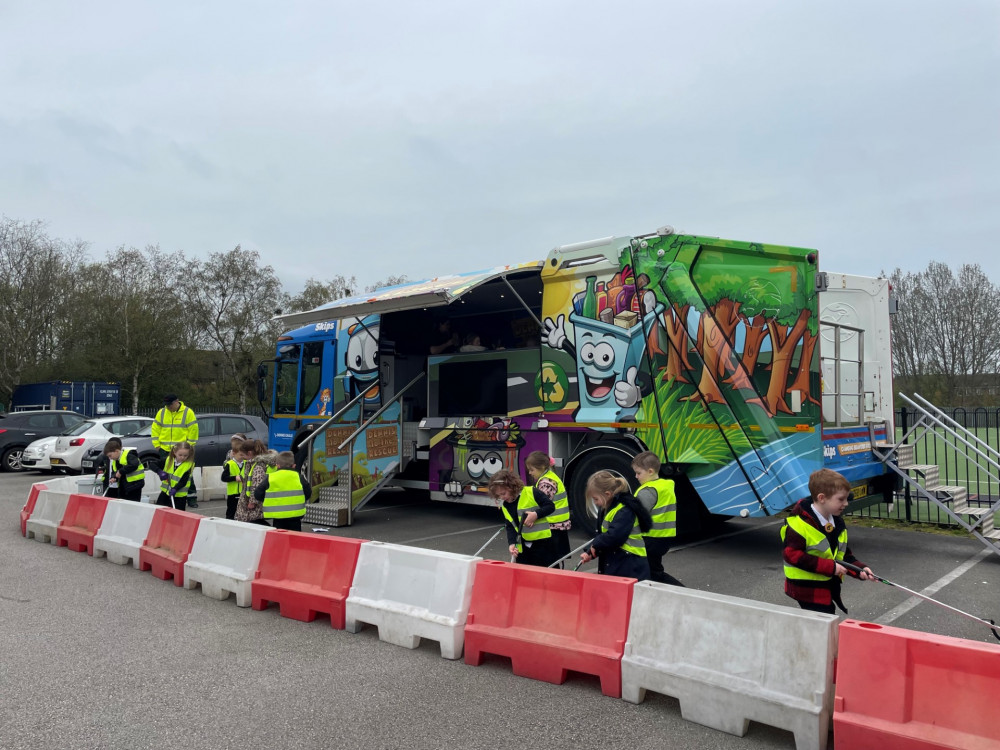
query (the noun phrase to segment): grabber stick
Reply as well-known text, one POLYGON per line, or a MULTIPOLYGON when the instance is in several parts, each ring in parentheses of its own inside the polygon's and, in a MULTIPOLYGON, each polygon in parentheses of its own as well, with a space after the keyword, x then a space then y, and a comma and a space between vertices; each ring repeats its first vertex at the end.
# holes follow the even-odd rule
MULTIPOLYGON (((593 544, 594 538, 584 544, 561 557, 549 565, 548 567, 554 567, 563 561, 573 557, 574 555, 587 549, 593 544)), ((574 570, 578 569, 581 566, 578 564, 574 570)))
MULTIPOLYGON (((1000 641, 1000 628, 993 619, 987 620, 958 609, 889 580, 873 574, 876 580, 891 587, 897 588, 909 594, 939 606, 960 615, 978 622, 989 627, 992 635, 1000 641)), ((856 566, 840 560, 836 561, 844 567, 857 573, 861 573, 862 569, 856 566)))
POLYGON ((501 526, 499 530, 484 544, 477 551, 473 556, 479 556, 497 537, 500 533, 504 531, 505 526, 501 526))

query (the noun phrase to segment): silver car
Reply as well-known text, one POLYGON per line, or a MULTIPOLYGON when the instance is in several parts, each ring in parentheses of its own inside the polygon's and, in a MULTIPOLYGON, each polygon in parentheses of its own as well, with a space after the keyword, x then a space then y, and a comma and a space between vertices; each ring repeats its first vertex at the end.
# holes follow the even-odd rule
MULTIPOLYGON (((197 466, 221 466, 230 448, 230 439, 233 434, 240 433, 245 434, 248 439, 255 439, 267 443, 267 424, 256 416, 220 413, 197 414, 199 436, 195 453, 197 466)), ((137 449, 142 462, 148 466, 151 460, 158 460, 159 455, 152 443, 151 426, 145 426, 133 435, 122 439, 123 447, 137 449)), ((103 445, 89 450, 82 460, 82 471, 91 473, 102 463, 101 458, 103 451, 103 445)))

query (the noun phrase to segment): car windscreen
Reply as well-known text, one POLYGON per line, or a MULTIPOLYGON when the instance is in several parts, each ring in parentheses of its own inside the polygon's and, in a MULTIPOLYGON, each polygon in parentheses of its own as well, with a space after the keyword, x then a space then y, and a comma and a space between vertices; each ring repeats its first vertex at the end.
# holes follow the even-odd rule
POLYGON ((91 429, 96 426, 96 422, 87 421, 83 421, 67 429, 61 434, 66 435, 79 435, 91 429))

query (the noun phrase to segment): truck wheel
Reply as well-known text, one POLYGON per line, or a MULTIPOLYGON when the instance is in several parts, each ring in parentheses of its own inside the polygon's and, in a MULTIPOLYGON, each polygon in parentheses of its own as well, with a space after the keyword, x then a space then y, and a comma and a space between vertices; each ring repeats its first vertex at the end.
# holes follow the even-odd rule
POLYGON ((24 448, 21 446, 13 446, 4 451, 2 457, 2 464, 0 467, 4 471, 23 471, 24 468, 21 462, 24 448))
POLYGON ((631 467, 631 456, 621 450, 605 449, 592 451, 586 454, 573 466, 567 487, 574 526, 583 530, 590 536, 597 534, 597 507, 586 495, 585 489, 588 478, 594 473, 601 470, 608 470, 613 474, 624 478, 633 492, 639 487, 631 467))

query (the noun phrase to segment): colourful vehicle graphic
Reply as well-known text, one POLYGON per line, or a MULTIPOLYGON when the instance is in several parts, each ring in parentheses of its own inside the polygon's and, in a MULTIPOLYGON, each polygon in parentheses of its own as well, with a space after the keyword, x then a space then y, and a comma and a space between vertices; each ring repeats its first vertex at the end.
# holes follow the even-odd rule
MULTIPOLYGON (((336 302, 313 311, 286 316, 287 323, 309 323, 279 340, 273 389, 272 442, 294 449, 316 429, 322 388, 332 389, 332 413, 344 412, 323 431, 364 428, 367 407, 388 406, 367 428, 385 429, 393 419, 400 450, 372 469, 370 456, 359 465, 360 435, 343 463, 378 477, 359 489, 395 484, 426 489, 435 500, 485 504, 484 486, 491 472, 508 467, 524 475, 523 457, 532 450, 548 451, 565 480, 578 524, 593 523, 582 487, 593 470, 611 469, 631 480, 630 457, 645 449, 660 454, 665 474, 677 479, 682 523, 692 526, 712 515, 765 516, 784 510, 806 495, 808 474, 825 465, 834 466, 859 487, 855 494, 874 503, 892 488, 891 476, 869 449, 845 455, 834 446, 871 434, 892 434, 891 370, 887 350, 869 345, 889 337, 888 291, 883 281, 818 271, 818 253, 813 250, 661 232, 558 247, 543 261, 433 279, 336 302), (455 331, 485 346, 429 353, 442 319, 455 331), (321 345, 323 354, 313 378, 305 370, 318 364, 306 355, 321 345), (343 409, 368 388, 370 402, 343 409), (844 306, 860 312, 843 325, 844 306)), ((317 445, 327 452, 331 441, 315 439, 313 467, 332 476, 332 464, 315 461, 317 445)))

